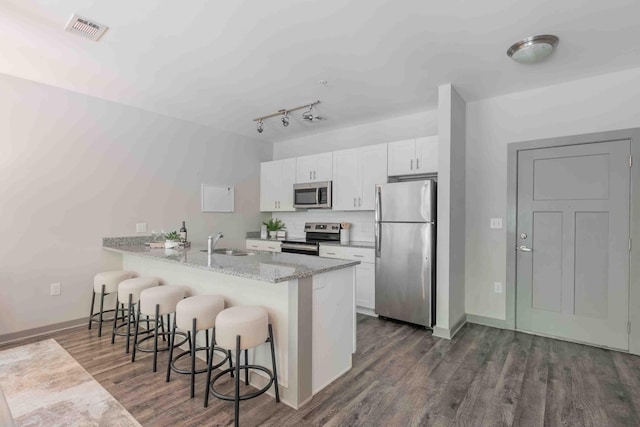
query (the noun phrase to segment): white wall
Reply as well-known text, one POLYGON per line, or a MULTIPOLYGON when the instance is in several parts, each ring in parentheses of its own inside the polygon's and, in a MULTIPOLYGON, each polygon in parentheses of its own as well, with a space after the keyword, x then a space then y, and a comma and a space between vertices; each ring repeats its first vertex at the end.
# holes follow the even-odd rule
POLYGON ((275 143, 273 150, 274 160, 333 151, 418 137, 436 135, 438 131, 438 122, 437 109, 373 122, 336 130, 331 132, 322 133, 275 143))
POLYGON ((101 250, 101 237, 135 235, 135 222, 147 222, 149 229, 177 230, 182 220, 186 219, 190 240, 204 248, 206 235, 217 230, 224 230, 227 245, 243 246, 246 230, 258 230, 264 215, 259 213, 259 162, 272 159, 272 145, 215 131, 209 128, 13 77, 0 75, 0 116, 4 118, 0 131, 0 227, 4 243, 0 247, 0 335, 88 316, 93 274, 113 266, 113 259, 101 250), (234 185, 236 189, 236 214, 200 213, 200 182, 234 185), (54 282, 62 283, 62 296, 49 297, 49 285, 54 282))
POLYGON ((494 294, 493 285, 494 281, 505 282, 506 268, 506 230, 490 230, 489 225, 490 217, 506 217, 506 179, 507 143, 628 128, 640 127, 640 69, 632 69, 529 91, 521 92, 467 104, 466 189, 466 313, 505 320, 505 294, 494 294))

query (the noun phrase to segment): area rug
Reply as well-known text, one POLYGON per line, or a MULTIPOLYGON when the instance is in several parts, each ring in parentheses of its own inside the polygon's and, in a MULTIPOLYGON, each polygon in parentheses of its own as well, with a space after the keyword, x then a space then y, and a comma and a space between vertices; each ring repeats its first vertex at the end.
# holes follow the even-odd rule
POLYGON ((53 339, 35 343, 0 352, 0 384, 4 390, 12 414, 17 426, 120 426, 124 427, 140 425, 131 414, 53 339))

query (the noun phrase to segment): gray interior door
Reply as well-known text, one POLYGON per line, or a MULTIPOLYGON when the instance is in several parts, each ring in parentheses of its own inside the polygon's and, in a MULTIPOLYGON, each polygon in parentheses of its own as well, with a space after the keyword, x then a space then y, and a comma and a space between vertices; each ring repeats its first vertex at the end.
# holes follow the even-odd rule
POLYGON ((629 243, 630 170, 629 166, 630 140, 520 151, 518 157, 516 312, 516 325, 518 329, 619 349, 628 349, 629 243))

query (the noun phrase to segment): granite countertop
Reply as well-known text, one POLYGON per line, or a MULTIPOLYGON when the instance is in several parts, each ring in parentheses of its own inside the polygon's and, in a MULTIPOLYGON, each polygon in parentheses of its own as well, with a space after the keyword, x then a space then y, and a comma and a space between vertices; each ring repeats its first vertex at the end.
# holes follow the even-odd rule
POLYGON ((108 251, 144 257, 153 259, 240 277, 272 283, 276 283, 308 277, 322 273, 354 266, 361 263, 357 261, 353 261, 316 257, 287 253, 263 252, 255 251, 254 255, 242 256, 234 256, 219 254, 212 255, 210 268, 208 264, 208 255, 198 248, 162 249, 151 249, 141 244, 128 245, 124 244, 104 244, 103 248, 108 251))
MULTIPOLYGON (((320 246, 337 246, 357 248, 367 248, 374 249, 375 247, 375 242, 359 241, 350 241, 349 243, 343 244, 337 241, 336 242, 332 242, 320 242, 320 246)), ((283 239, 262 239, 259 237, 247 237, 246 240, 256 240, 282 243, 283 239)))

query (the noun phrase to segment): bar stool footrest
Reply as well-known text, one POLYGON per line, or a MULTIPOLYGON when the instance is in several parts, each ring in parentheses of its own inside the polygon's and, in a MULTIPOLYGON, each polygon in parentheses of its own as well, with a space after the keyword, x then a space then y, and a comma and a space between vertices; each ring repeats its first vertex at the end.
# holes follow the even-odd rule
MULTIPOLYGON (((103 323, 112 322, 113 322, 114 318, 114 317, 105 318, 103 314, 109 313, 113 313, 116 311, 113 309, 109 309, 107 310, 103 310, 102 312, 103 316, 102 321, 103 323)), ((94 323, 99 323, 100 321, 99 317, 101 313, 97 312, 98 313, 93 313, 90 317, 90 321, 94 323)))
MULTIPOLYGON (((187 350, 174 357, 174 358, 171 362, 171 367, 172 371, 180 374, 184 374, 191 375, 191 370, 180 369, 175 366, 175 363, 181 358, 188 355, 191 356, 191 351, 187 350)), ((225 356, 223 360, 215 365, 212 365, 212 370, 216 369, 225 364, 228 363, 229 357, 226 350, 215 346, 214 351, 224 352, 225 356)), ((208 368, 206 367, 195 371, 195 374, 206 373, 208 368)), ((207 347, 196 347, 196 351, 207 351, 211 350, 207 347)))
MULTIPOLYGON (((264 366, 254 365, 240 365, 238 369, 240 372, 244 369, 253 369, 262 371, 268 374, 269 380, 267 384, 263 388, 258 390, 255 392, 238 396, 240 401, 251 399, 256 397, 266 392, 274 382, 274 377, 272 372, 264 366)), ((221 371, 213 378, 209 386, 210 388, 210 392, 216 397, 222 400, 231 401, 235 401, 235 396, 222 394, 216 391, 214 387, 217 380, 223 376, 231 372, 235 372, 235 367, 233 368, 228 368, 221 371)))
MULTIPOLYGON (((145 341, 153 339, 155 335, 153 329, 146 333, 150 334, 149 335, 138 341, 136 346, 136 350, 141 352, 150 353, 154 353, 154 348, 145 348, 140 346, 145 341)), ((170 332, 158 332, 158 337, 164 336, 167 338, 166 345, 157 349, 158 352, 163 351, 168 351, 170 347, 170 332)), ((176 336, 177 335, 183 336, 184 339, 181 342, 174 344, 173 348, 176 348, 186 343, 189 339, 186 333, 180 332, 176 332, 176 336)), ((140 333, 137 334, 140 335, 140 333)))

